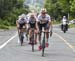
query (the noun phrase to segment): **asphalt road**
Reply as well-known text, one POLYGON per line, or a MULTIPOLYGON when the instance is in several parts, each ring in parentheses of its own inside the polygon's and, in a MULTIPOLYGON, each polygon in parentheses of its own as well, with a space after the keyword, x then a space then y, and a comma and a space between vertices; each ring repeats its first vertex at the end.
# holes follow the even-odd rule
POLYGON ((59 26, 54 26, 53 31, 54 32, 52 36, 52 37, 49 38, 49 47, 45 49, 45 57, 42 57, 41 55, 42 51, 38 51, 38 45, 39 44, 35 45, 35 50, 33 53, 31 50, 31 45, 29 45, 27 40, 24 40, 24 45, 22 46, 21 47, 19 43, 18 45, 18 40, 17 31, 16 30, 12 30, 0 31, 0 61, 75 61, 75 28, 72 28, 68 30, 65 34, 60 30, 59 26))

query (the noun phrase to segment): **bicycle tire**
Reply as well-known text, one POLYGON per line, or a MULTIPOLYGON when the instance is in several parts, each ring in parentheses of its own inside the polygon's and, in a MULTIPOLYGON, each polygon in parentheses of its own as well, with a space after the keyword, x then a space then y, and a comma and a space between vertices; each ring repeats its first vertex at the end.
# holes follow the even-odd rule
POLYGON ((32 34, 31 38, 32 44, 31 43, 32 47, 32 52, 34 52, 34 30, 32 30, 32 34))
POLYGON ((32 35, 32 41, 31 39, 32 43, 32 52, 34 52, 34 40, 32 35))
POLYGON ((42 48, 42 57, 44 57, 44 49, 46 48, 42 48))
POLYGON ((43 41, 42 48, 42 56, 44 56, 45 44, 43 41))
POLYGON ((44 54, 45 46, 45 32, 44 35, 42 45, 42 55, 44 58, 44 54))
POLYGON ((20 36, 19 34, 21 46, 23 45, 23 41, 24 37, 22 32, 20 32, 20 36))

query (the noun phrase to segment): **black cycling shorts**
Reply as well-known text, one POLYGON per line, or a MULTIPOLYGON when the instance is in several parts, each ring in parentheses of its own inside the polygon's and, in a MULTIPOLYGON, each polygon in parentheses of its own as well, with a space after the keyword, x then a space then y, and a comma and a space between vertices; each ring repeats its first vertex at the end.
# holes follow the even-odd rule
POLYGON ((43 26, 45 30, 48 29, 49 29, 49 24, 47 23, 42 24, 38 23, 39 29, 41 32, 42 30, 43 26))

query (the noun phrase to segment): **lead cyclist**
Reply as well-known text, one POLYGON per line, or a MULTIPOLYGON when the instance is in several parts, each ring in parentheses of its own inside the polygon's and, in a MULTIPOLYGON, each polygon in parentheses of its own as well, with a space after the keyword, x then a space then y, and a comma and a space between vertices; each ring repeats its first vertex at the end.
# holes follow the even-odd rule
MULTIPOLYGON (((51 20, 50 15, 47 14, 47 10, 44 8, 42 9, 41 10, 41 11, 39 15, 38 16, 38 23, 39 31, 42 31, 42 28, 44 28, 44 31, 49 32, 49 28, 51 33, 52 31, 52 24, 51 20)), ((39 35, 39 45, 40 43, 39 48, 39 52, 42 48, 41 43, 41 32, 39 35)), ((49 33, 46 33, 46 40, 47 38, 46 43, 46 47, 50 46, 49 45, 48 41, 49 37, 49 33)))

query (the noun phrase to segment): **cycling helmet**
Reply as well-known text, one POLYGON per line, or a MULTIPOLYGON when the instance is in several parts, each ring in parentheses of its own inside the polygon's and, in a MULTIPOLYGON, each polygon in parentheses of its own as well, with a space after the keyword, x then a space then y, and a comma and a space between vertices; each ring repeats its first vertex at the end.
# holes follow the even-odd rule
POLYGON ((46 13, 47 11, 44 7, 42 10, 41 8, 41 13, 46 13))

